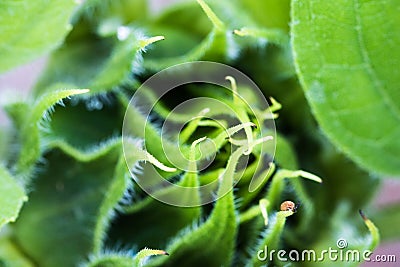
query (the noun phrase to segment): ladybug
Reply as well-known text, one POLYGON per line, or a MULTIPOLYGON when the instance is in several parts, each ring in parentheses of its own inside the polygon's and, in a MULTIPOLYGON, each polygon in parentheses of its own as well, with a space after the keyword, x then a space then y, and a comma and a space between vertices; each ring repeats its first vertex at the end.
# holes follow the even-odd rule
POLYGON ((298 207, 299 207, 299 205, 294 203, 294 202, 288 200, 283 202, 282 203, 280 206, 280 210, 283 211, 289 211, 296 212, 298 207))

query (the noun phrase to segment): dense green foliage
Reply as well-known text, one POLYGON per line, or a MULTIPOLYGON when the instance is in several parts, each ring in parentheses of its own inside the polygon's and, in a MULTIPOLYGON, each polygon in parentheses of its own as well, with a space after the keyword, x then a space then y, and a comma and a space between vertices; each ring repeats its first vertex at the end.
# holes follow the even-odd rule
MULTIPOLYGON (((13 267, 54 266, 120 267, 129 266, 252 266, 289 264, 276 259, 260 261, 256 254, 263 249, 314 249, 318 252, 330 247, 337 248, 337 239, 345 237, 349 249, 361 251, 376 248, 380 235, 370 220, 358 214, 358 210, 366 208, 372 216, 375 212, 367 206, 379 184, 378 174, 400 174, 399 110, 398 69, 399 58, 397 47, 400 37, 392 32, 399 28, 398 9, 394 0, 383 1, 378 5, 372 1, 258 0, 187 1, 172 5, 155 15, 151 13, 145 0, 83 1, 21 1, 3 1, 0 5, 0 71, 7 70, 49 52, 48 62, 29 100, 7 104, 4 109, 13 121, 12 129, 0 130, 0 225, 0 265, 13 267), (156 100, 152 93, 144 94, 142 103, 129 103, 131 98, 145 80, 157 72, 175 64, 201 60, 219 62, 232 66, 246 74, 256 83, 270 103, 270 110, 257 105, 257 96, 233 77, 227 77, 227 91, 213 84, 190 84, 162 98, 155 106, 150 118, 143 116, 143 103, 156 100), (161 202, 152 197, 178 198, 184 203, 200 203, 204 195, 196 188, 213 183, 216 201, 200 206, 176 207, 161 202), (184 114, 176 114, 172 110, 181 103, 198 96, 217 100, 236 111, 231 115, 217 105, 195 106, 184 114), (161 175, 164 180, 180 186, 193 188, 190 195, 179 195, 177 188, 163 183, 151 184, 151 197, 135 182, 137 178, 148 181, 155 175, 161 175), (167 120, 177 123, 183 121, 189 122, 178 135, 162 140, 160 126, 167 120), (178 159, 189 158, 189 165, 183 169, 172 165, 162 148, 178 159), (132 135, 122 137, 125 111, 133 124, 132 135), (300 204, 296 212, 280 209, 280 204, 288 199, 300 204), (212 156, 214 161, 209 167, 199 170, 194 160, 202 161, 212 156), (276 134, 264 125, 264 121, 276 126, 276 134), (205 113, 219 119, 211 120, 197 117, 205 113), (238 96, 245 95, 250 103, 243 104, 238 96), (236 123, 232 124, 226 117, 234 117, 236 123)), ((378 228, 383 227, 383 238, 394 238, 397 234, 386 229, 393 221, 400 222, 398 208, 376 213, 378 228)), ((357 266, 359 262, 333 262, 326 258, 324 262, 290 262, 294 266, 357 266)))

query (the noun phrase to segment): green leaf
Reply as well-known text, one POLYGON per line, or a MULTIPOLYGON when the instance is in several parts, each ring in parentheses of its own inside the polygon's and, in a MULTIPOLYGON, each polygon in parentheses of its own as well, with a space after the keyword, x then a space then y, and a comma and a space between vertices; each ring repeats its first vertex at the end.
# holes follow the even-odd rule
POLYGON ((221 183, 217 194, 219 198, 206 222, 197 227, 183 231, 182 235, 177 237, 166 250, 171 254, 168 258, 160 258, 149 262, 149 266, 230 266, 233 259, 233 254, 238 225, 234 202, 233 189, 232 190, 234 172, 239 159, 248 148, 247 146, 242 146, 233 152, 228 162, 225 170, 221 178, 221 183))
POLYGON ((82 266, 89 267, 135 267, 139 265, 135 265, 135 259, 132 257, 128 255, 112 254, 107 254, 109 255, 104 255, 98 256, 93 259, 88 263, 82 266))
POLYGON ((46 69, 35 86, 35 94, 41 94, 63 84, 68 86, 68 88, 90 88, 92 93, 97 93, 109 91, 120 85, 125 85, 132 82, 132 72, 137 73, 141 71, 139 62, 144 48, 152 43, 163 39, 162 35, 150 38, 145 37, 138 31, 133 28, 125 26, 121 26, 126 35, 118 38, 114 36, 103 38, 93 34, 86 35, 78 39, 67 40, 60 48, 53 52, 46 69))
POLYGON ((263 44, 271 43, 282 46, 283 47, 287 46, 289 42, 288 35, 283 31, 279 29, 274 29, 254 28, 244 27, 239 30, 235 30, 234 33, 239 36, 246 37, 251 37, 255 38, 260 39, 262 45, 263 44))
POLYGON ((0 162, 7 162, 7 161, 10 157, 10 152, 9 154, 11 141, 12 140, 11 131, 12 130, 7 127, 4 127, 4 128, 0 130, 0 162))
POLYGON ((133 257, 129 255, 125 255, 121 253, 117 254, 109 254, 98 256, 91 260, 91 262, 83 266, 87 267, 139 267, 144 265, 143 263, 147 258, 151 256, 162 255, 169 255, 166 251, 160 250, 144 248, 140 251, 133 257))
POLYGON ((380 241, 380 233, 378 229, 375 225, 365 214, 362 210, 359 210, 359 213, 363 220, 366 226, 370 233, 370 237, 368 241, 368 249, 372 251, 379 245, 380 241))
POLYGON ((162 250, 158 250, 145 248, 138 252, 136 256, 135 257, 135 262, 136 266, 142 266, 142 264, 143 260, 144 260, 150 256, 159 255, 169 255, 168 253, 162 250))
POLYGON ((10 222, 14 222, 17 218, 23 203, 27 201, 28 199, 23 188, 9 173, 1 164, 0 167, 0 196, 1 194, 0 203, 0 229, 4 225, 10 222))
POLYGON ((396 46, 400 41, 399 35, 395 34, 400 25, 397 0, 388 0, 379 2, 356 0, 325 1, 295 0, 292 4, 292 40, 295 64, 306 96, 319 123, 327 135, 342 151, 367 170, 384 174, 400 175, 400 143, 398 137, 400 133, 400 92, 397 87, 400 82, 399 69, 391 67, 399 64, 400 53, 396 46))
POLYGON ((20 142, 22 146, 16 166, 16 173, 26 180, 29 176, 32 168, 41 155, 42 150, 40 138, 40 123, 47 119, 51 110, 51 108, 63 99, 74 95, 88 93, 87 89, 80 90, 78 89, 72 89, 70 90, 59 90, 45 95, 40 98, 34 103, 32 108, 28 108, 28 106, 23 104, 18 104, 9 108, 10 112, 16 120, 16 125, 20 127, 20 132, 19 134, 20 142))
MULTIPOLYGON (((139 247, 148 246, 165 246, 168 240, 172 238, 182 229, 191 225, 199 220, 201 212, 200 203, 199 181, 198 179, 196 161, 192 160, 189 165, 189 171, 184 174, 177 186, 169 186, 155 192, 141 201, 123 208, 125 214, 117 218, 113 223, 109 233, 109 243, 112 247, 123 244, 127 246, 134 244, 139 247), (179 206, 161 202, 160 199, 165 201, 170 199, 179 206), (184 195, 180 187, 191 188, 194 190, 187 190, 184 195), (149 231, 151 225, 155 226, 149 231)), ((151 167, 144 165, 143 172, 151 179, 151 175, 160 175, 151 167)), ((191 151, 191 155, 195 156, 194 146, 199 142, 194 142, 191 151)), ((137 174, 138 178, 146 180, 141 174, 137 174)))
POLYGON ((22 1, 6 0, 0 2, 0 40, 2 40, 0 46, 0 58, 2 59, 0 65, 0 72, 8 70, 18 65, 28 62, 53 49, 60 45, 63 39, 71 28, 69 21, 71 16, 77 5, 78 1, 70 0, 60 0, 48 1, 44 0, 34 1, 22 1))
POLYGON ((123 119, 124 110, 112 94, 97 96, 84 99, 74 99, 70 101, 65 101, 64 106, 56 106, 49 122, 45 124, 46 131, 43 131, 42 140, 49 149, 57 144, 64 143, 74 149, 81 151, 83 153, 92 151, 113 139, 120 138, 123 119), (79 127, 71 127, 71 125, 79 125, 79 127))
POLYGON ((240 213, 240 224, 238 233, 236 253, 235 261, 233 266, 245 266, 246 264, 253 255, 253 249, 259 240, 260 235, 265 227, 264 222, 261 215, 261 210, 259 205, 254 205, 246 211, 240 213))
MULTIPOLYGON (((168 240, 174 237, 178 232, 186 227, 190 226, 198 220, 201 212, 200 203, 200 196, 196 162, 193 157, 195 156, 195 146, 206 138, 202 138, 193 143, 191 149, 191 160, 189 164, 189 171, 183 175, 177 187, 165 187, 160 190, 153 192, 151 197, 149 196, 140 202, 136 202, 123 208, 125 214, 117 218, 113 223, 109 235, 109 244, 115 245, 119 245, 123 244, 127 246, 134 244, 140 247, 145 245, 152 246, 165 246, 168 240), (166 200, 171 199, 177 206, 160 202, 159 199, 166 200), (186 190, 184 195, 179 187, 192 188, 194 190, 186 190), (149 231, 149 225, 154 225, 153 230, 149 231)), ((145 174, 151 179, 151 175, 160 175, 150 167, 144 164, 143 169, 143 174, 135 174, 141 179, 145 179, 148 177, 141 177, 145 174)))
MULTIPOLYGON (((264 266, 265 262, 261 261, 258 257, 258 251, 263 250, 267 247, 269 251, 272 250, 278 250, 281 237, 286 221, 287 217, 293 215, 294 211, 281 211, 274 213, 271 217, 270 222, 267 227, 263 232, 261 238, 256 246, 257 249, 253 251, 253 256, 251 260, 249 260, 246 266, 264 266)), ((269 260, 268 256, 266 260, 269 260)))
POLYGON ((3 228, 0 234, 0 266, 24 267, 33 267, 35 266, 24 254, 20 249, 20 248, 16 246, 12 239, 11 229, 3 228))
MULTIPOLYGON (((284 136, 277 133, 276 136, 276 145, 275 160, 279 166, 280 166, 287 169, 297 169, 298 167, 298 162, 294 149, 292 145, 284 136)), ((268 145, 273 145, 273 143, 265 143, 268 145)), ((268 150, 272 152, 272 149, 268 150)))
POLYGON ((261 1, 257 0, 239 0, 238 2, 245 11, 249 14, 251 14, 251 18, 255 21, 260 28, 279 28, 288 31, 289 21, 290 0, 265 0, 261 1))
POLYGON ((387 241, 398 240, 400 236, 400 232, 392 225, 396 225, 400 224, 400 213, 399 204, 393 204, 382 208, 375 213, 372 217, 376 224, 380 232, 382 240, 387 241))
POLYGON ((127 25, 138 20, 145 20, 148 16, 148 0, 85 0, 78 13, 74 16, 74 27, 78 28, 76 32, 80 34, 86 30, 97 33, 102 36, 106 36, 111 34, 115 34, 117 28, 123 25, 127 25))
POLYGON ((346 157, 342 154, 338 153, 334 147, 330 144, 327 144, 328 140, 325 140, 326 144, 321 154, 308 159, 316 165, 309 169, 314 171, 324 178, 324 186, 318 188, 318 192, 314 197, 314 203, 317 210, 324 209, 330 210, 330 212, 333 212, 341 202, 345 201, 352 207, 355 212, 361 207, 370 202, 376 192, 381 181, 378 177, 370 174, 362 170, 346 157))
MULTIPOLYGON (((121 155, 122 149, 121 142, 117 142, 96 153, 79 160, 61 150, 55 149, 45 155, 45 163, 41 168, 40 174, 35 184, 35 191, 31 194, 29 203, 21 214, 22 218, 16 225, 16 239, 25 252, 41 266, 72 266, 83 260, 90 254, 97 255, 106 248, 103 247, 106 231, 111 219, 119 206, 118 202, 122 199, 125 191, 130 185, 130 177, 125 162, 125 158, 121 155), (63 243, 63 249, 54 251, 51 255, 47 252, 57 243, 63 243)), ((131 158, 133 162, 146 160, 159 166, 159 162, 135 143, 131 143, 130 152, 125 155, 131 158)))
MULTIPOLYGON (((323 234, 312 247, 318 257, 323 251, 330 248, 342 251, 343 255, 347 255, 352 251, 358 251, 360 256, 360 261, 363 261, 362 255, 366 250, 373 251, 379 243, 379 233, 373 223, 364 215, 360 216, 356 211, 350 211, 350 206, 345 203, 340 203, 336 208, 332 214, 329 214, 330 219, 324 226, 322 230, 323 234), (340 244, 344 244, 346 245, 340 249, 340 244)), ((307 266, 324 266, 331 267, 338 266, 337 262, 333 261, 328 257, 324 257, 323 260, 307 262, 307 266)), ((360 262, 355 260, 353 261, 344 262, 343 266, 353 267, 360 266, 360 262)))
POLYGON ((103 245, 106 237, 106 230, 108 229, 111 218, 114 216, 114 210, 121 199, 125 191, 130 185, 130 178, 124 157, 121 155, 119 159, 115 168, 114 175, 114 181, 112 181, 105 196, 101 203, 98 213, 98 217, 96 223, 94 231, 94 238, 93 253, 98 254, 104 249, 103 245))
POLYGON ((112 213, 112 209, 125 191, 127 180, 120 172, 118 161, 118 152, 115 148, 110 151, 87 162, 80 162, 58 150, 54 150, 46 155, 46 165, 41 167, 42 171, 35 181, 35 189, 30 196, 30 200, 21 213, 21 219, 16 224, 15 233, 18 244, 33 260, 41 266, 74 266, 78 261, 83 261, 88 254, 100 250, 103 234, 112 213), (54 244, 62 244, 63 249, 54 249, 54 244), (52 254, 47 252, 52 249, 52 254))
POLYGON ((110 139, 100 142, 94 146, 87 149, 83 149, 75 147, 69 143, 63 140, 57 140, 50 142, 46 148, 49 150, 58 149, 62 150, 65 154, 69 155, 75 159, 79 161, 87 162, 107 153, 111 150, 117 145, 121 143, 121 138, 110 138, 110 139))
POLYGON ((30 113, 29 108, 30 110, 30 106, 28 103, 22 102, 16 102, 18 103, 13 103, 5 106, 4 109, 7 114, 11 119, 16 129, 22 129, 26 119, 26 115, 30 113))
POLYGON ((161 34, 165 35, 166 40, 159 50, 149 51, 148 55, 145 55, 144 65, 146 69, 153 71, 158 71, 173 65, 190 61, 203 60, 225 60, 234 58, 237 54, 237 49, 236 44, 233 39, 232 32, 228 30, 227 26, 214 11, 214 9, 232 8, 227 2, 219 3, 213 3, 212 8, 202 0, 197 0, 198 3, 190 2, 177 5, 163 13, 156 22, 159 26, 149 30, 153 34, 161 34), (172 24, 173 28, 166 29, 165 25, 170 25, 170 21, 177 21, 172 24), (209 20, 208 25, 203 22, 207 16, 209 20), (205 33, 203 29, 211 29, 205 33), (192 31, 187 30, 189 25, 192 31), (200 12, 203 8, 203 14, 200 12), (166 31, 167 34, 161 33, 166 31))

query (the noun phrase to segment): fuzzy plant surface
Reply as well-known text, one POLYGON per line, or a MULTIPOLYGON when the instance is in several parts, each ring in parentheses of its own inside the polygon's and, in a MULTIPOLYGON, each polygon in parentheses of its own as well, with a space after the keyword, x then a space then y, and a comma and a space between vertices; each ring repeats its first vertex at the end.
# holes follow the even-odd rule
POLYGON ((381 240, 392 240, 400 237, 400 232, 391 226, 400 224, 400 206, 377 210, 369 205, 384 176, 400 176, 400 68, 400 21, 398 0, 369 1, 365 0, 255 0, 181 1, 155 13, 146 0, 62 0, 50 1, 6 0, 0 2, 0 71, 4 72, 43 55, 48 55, 47 64, 27 100, 13 101, 2 100, 4 110, 12 121, 9 128, 0 129, 0 266, 17 267, 44 267, 221 266, 360 266, 366 251, 373 251, 381 240), (158 97, 145 82, 155 74, 176 65, 191 62, 214 62, 230 66, 250 78, 261 91, 260 96, 249 88, 238 75, 228 72, 223 78, 224 88, 216 84, 198 82, 184 85, 158 97), (330 258, 326 251, 331 248, 351 258, 330 258), (183 113, 177 107, 194 99, 208 99, 191 104, 183 113), (258 100, 264 96, 270 106, 262 106, 258 100), (268 252, 281 250, 287 254, 278 256, 268 252), (153 104, 146 116, 147 103, 153 104))

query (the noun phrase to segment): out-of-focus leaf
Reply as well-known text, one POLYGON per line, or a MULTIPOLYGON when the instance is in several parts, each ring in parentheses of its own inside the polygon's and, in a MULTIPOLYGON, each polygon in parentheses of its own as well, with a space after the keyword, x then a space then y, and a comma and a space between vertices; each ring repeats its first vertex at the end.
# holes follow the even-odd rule
POLYGON ((373 214, 372 218, 376 224, 380 232, 383 241, 398 240, 400 234, 396 227, 392 226, 400 224, 400 211, 399 204, 393 204, 386 207, 383 207, 374 214, 373 214))
POLYGON ((164 27, 158 29, 155 27, 149 31, 153 34, 157 34, 163 32, 166 25, 170 24, 169 21, 176 21, 171 25, 175 27, 168 31, 171 34, 165 35, 166 40, 160 50, 155 50, 153 56, 151 51, 145 57, 144 64, 145 68, 154 71, 158 71, 173 65, 190 61, 203 60, 226 60, 236 57, 238 52, 237 45, 233 39, 232 30, 228 30, 227 26, 214 12, 214 6, 220 8, 223 6, 227 8, 232 7, 223 3, 212 3, 216 5, 211 7, 202 0, 197 0, 198 3, 192 2, 177 5, 163 13, 156 23, 164 27), (205 17, 209 18, 209 25, 213 27, 207 32, 203 31, 210 28, 204 22, 205 17), (188 34, 187 28, 190 24, 192 31, 188 34), (205 14, 201 13, 202 8, 205 14), (192 43, 192 47, 187 45, 192 43), (183 48, 179 47, 184 44, 183 48))
POLYGON ((31 113, 30 112, 30 108, 28 103, 22 102, 16 102, 18 103, 13 103, 5 106, 4 109, 9 117, 10 117, 16 129, 22 129, 26 119, 26 115, 31 113))
POLYGON ((9 154, 10 148, 10 144, 11 138, 10 131, 11 130, 6 127, 4 127, 4 128, 0 130, 0 162, 6 162, 10 156, 9 154))
POLYGON ((324 178, 323 186, 319 190, 320 194, 314 195, 314 202, 318 210, 324 207, 331 212, 334 212, 334 210, 340 202, 346 201, 355 212, 366 203, 369 203, 377 190, 381 180, 376 176, 368 173, 361 169, 353 162, 349 160, 346 156, 339 152, 326 140, 324 146, 321 152, 317 155, 309 157, 309 160, 315 164, 312 168, 310 163, 308 169, 324 178))
POLYGON ((396 32, 400 27, 400 22, 397 15, 399 10, 397 0, 389 0, 381 2, 361 1, 299 1, 292 1, 292 40, 295 64, 307 98, 316 117, 328 137, 346 154, 367 170, 384 174, 400 174, 400 143, 398 137, 400 133, 400 96, 398 88, 400 73, 398 68, 392 68, 400 63, 400 55, 397 48, 400 39, 396 32))
MULTIPOLYGON (((330 220, 324 227, 322 230, 324 233, 313 246, 315 253, 315 257, 319 256, 322 259, 318 261, 313 260, 304 262, 304 266, 324 266, 331 267, 338 266, 337 262, 331 260, 328 256, 321 257, 322 253, 329 248, 336 249, 338 252, 348 256, 350 260, 343 263, 343 266, 355 267, 360 265, 363 260, 363 254, 366 250, 373 251, 379 242, 379 234, 373 223, 367 218, 364 219, 364 225, 358 213, 351 211, 351 207, 344 203, 338 206, 334 213, 330 214, 330 220), (357 260, 357 254, 351 251, 358 251, 359 259, 357 260)), ((314 259, 311 254, 311 259, 314 259)))
MULTIPOLYGON (((280 166, 287 169, 297 169, 299 164, 298 165, 298 160, 293 147, 291 143, 283 135, 277 134, 276 138, 277 145, 276 143, 275 159, 276 163, 280 166)), ((270 143, 266 143, 266 145, 271 145, 270 143)))
POLYGON ((0 58, 2 59, 0 65, 0 72, 8 70, 16 66, 27 62, 57 47, 71 28, 69 21, 71 16, 77 5, 78 1, 70 0, 55 0, 50 2, 45 0, 35 1, 20 1, 6 0, 0 2, 0 40, 2 40, 0 44, 0 58))
POLYGON ((1 194, 0 203, 0 228, 5 224, 10 222, 14 222, 17 218, 21 208, 24 202, 28 200, 24 190, 20 184, 16 181, 14 177, 12 177, 8 171, 0 163, 0 196, 1 194))
POLYGON ((261 1, 257 0, 239 0, 238 2, 244 10, 250 14, 252 18, 260 28, 278 28, 287 31, 289 30, 289 23, 290 19, 289 15, 290 5, 290 0, 265 0, 261 1))
POLYGON ((145 20, 148 16, 148 0, 86 0, 83 4, 80 9, 74 17, 74 29, 79 35, 86 30, 103 35, 114 34, 119 26, 127 25, 133 22, 145 20))
POLYGON ((12 240, 11 235, 11 231, 8 231, 11 229, 2 228, 2 232, 0 234, 0 264, 1 266, 24 267, 33 267, 35 266, 23 253, 15 244, 12 240))

